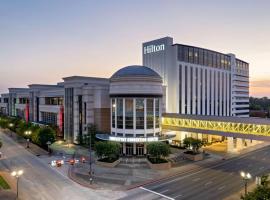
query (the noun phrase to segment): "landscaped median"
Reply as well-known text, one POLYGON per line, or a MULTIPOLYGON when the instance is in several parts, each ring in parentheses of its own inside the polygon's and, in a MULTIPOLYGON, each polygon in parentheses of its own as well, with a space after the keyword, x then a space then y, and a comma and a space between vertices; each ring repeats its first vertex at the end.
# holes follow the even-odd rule
POLYGON ((0 175, 0 190, 2 189, 6 190, 11 188, 10 187, 9 185, 4 178, 0 175))

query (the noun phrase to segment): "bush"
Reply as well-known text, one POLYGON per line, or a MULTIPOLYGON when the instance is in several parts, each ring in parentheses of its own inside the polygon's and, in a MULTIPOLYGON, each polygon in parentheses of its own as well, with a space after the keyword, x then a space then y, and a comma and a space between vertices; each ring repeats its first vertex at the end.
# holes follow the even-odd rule
POLYGON ((96 154, 99 158, 104 159, 102 158, 107 158, 112 160, 113 159, 117 159, 119 158, 120 150, 120 144, 116 142, 112 142, 108 141, 109 142, 98 142, 95 144, 96 154))
MULTIPOLYGON (((159 163, 157 162, 161 161, 161 157, 167 157, 170 153, 170 148, 166 143, 162 142, 152 142, 148 144, 147 147, 148 154, 154 159, 154 163, 159 163)), ((149 159, 150 161, 152 160, 150 159, 149 159)))
POLYGON ((0 149, 2 146, 2 141, 0 139, 0 149))
POLYGON ((204 145, 204 142, 202 140, 193 138, 192 137, 188 137, 184 139, 183 143, 184 143, 186 148, 191 149, 194 153, 198 153, 200 148, 204 145))
POLYGON ((43 147, 47 147, 47 142, 50 141, 51 143, 55 142, 56 138, 56 134, 55 130, 51 129, 53 128, 47 127, 43 127, 41 128, 32 135, 32 141, 43 147))

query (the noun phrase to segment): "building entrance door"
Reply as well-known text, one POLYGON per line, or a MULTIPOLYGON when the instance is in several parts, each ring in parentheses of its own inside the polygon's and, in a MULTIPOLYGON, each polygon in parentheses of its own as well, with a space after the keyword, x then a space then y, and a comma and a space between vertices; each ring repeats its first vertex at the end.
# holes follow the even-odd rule
POLYGON ((133 154, 133 144, 129 143, 126 143, 126 155, 128 156, 132 156, 133 154))
POLYGON ((138 143, 140 144, 136 144, 136 155, 139 156, 145 155, 144 154, 144 144, 138 143))

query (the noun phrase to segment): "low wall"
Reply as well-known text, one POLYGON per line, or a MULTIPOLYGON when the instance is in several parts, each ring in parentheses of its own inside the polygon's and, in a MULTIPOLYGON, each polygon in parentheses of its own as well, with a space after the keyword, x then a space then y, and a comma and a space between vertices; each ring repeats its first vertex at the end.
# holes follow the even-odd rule
POLYGON ((203 160, 204 157, 202 153, 197 154, 193 155, 191 154, 183 153, 183 157, 190 160, 194 161, 198 161, 203 160))
POLYGON ((151 169, 160 170, 167 170, 171 168, 171 162, 168 161, 167 163, 163 163, 155 164, 151 163, 147 158, 147 162, 148 164, 151 169))
POLYGON ((99 161, 97 161, 94 163, 100 166, 105 167, 112 168, 116 166, 120 163, 120 159, 117 160, 111 163, 99 161))

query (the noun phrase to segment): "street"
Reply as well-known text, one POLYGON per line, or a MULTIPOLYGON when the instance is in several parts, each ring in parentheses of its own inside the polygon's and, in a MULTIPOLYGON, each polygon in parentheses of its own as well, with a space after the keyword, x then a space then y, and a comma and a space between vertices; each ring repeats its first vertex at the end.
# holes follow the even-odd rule
POLYGON ((222 199, 244 188, 244 183, 240 176, 240 171, 250 172, 252 176, 250 183, 255 181, 255 177, 261 175, 270 171, 270 146, 268 146, 243 155, 238 157, 227 160, 210 168, 203 169, 199 171, 178 176, 156 183, 149 184, 131 191, 129 196, 122 199, 141 199, 144 195, 155 194, 155 196, 151 195, 151 199, 169 199, 210 200, 222 199), (160 195, 159 198, 156 194, 160 195))
POLYGON ((27 200, 50 200, 57 199, 61 200, 78 199, 97 199, 95 200, 104 199, 117 199, 124 195, 120 192, 101 190, 94 190, 78 185, 80 184, 75 183, 67 177, 56 168, 52 168, 42 157, 38 157, 32 154, 26 150, 23 146, 19 145, 6 135, 0 131, 0 137, 2 138, 3 144, 1 151, 3 153, 4 159, 0 160, 0 170, 12 172, 11 171, 17 169, 23 169, 24 173, 21 177, 19 181, 19 195, 20 199, 27 200))

